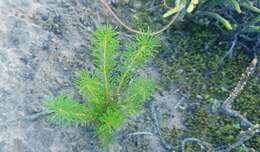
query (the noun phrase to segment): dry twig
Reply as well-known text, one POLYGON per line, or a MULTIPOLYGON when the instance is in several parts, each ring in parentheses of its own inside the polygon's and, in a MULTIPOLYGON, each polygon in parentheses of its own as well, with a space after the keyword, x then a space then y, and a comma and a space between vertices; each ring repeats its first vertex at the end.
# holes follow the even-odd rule
POLYGON ((222 107, 225 111, 225 112, 231 116, 240 118, 244 124, 245 123, 247 126, 248 127, 252 127, 253 125, 253 124, 238 112, 232 109, 231 106, 232 103, 236 98, 243 90, 250 76, 254 73, 256 66, 257 62, 257 58, 254 58, 251 63, 247 68, 245 72, 246 73, 243 73, 240 79, 240 80, 234 89, 230 94, 229 96, 224 102, 222 106, 222 107))
POLYGON ((144 32, 134 29, 126 24, 126 23, 123 22, 112 9, 109 5, 106 0, 100 0, 100 1, 109 12, 116 20, 116 21, 124 27, 131 32, 139 34, 153 35, 157 35, 165 31, 166 30, 175 22, 179 15, 179 13, 176 13, 176 15, 174 15, 169 23, 159 30, 154 32, 144 32))
POLYGON ((185 144, 188 142, 195 142, 200 146, 201 150, 204 150, 206 147, 211 150, 213 149, 211 144, 208 143, 200 140, 196 138, 184 138, 186 139, 182 140, 181 148, 182 152, 185 152, 185 144))
POLYGON ((46 111, 42 111, 42 112, 37 113, 26 117, 22 119, 25 120, 30 121, 34 121, 42 117, 44 117, 50 115, 50 113, 46 111))
POLYGON ((166 142, 162 137, 161 134, 161 132, 157 116, 155 108, 154 102, 150 102, 150 108, 152 117, 154 121, 153 120, 154 124, 154 127, 155 125, 156 131, 157 133, 161 143, 164 148, 168 151, 172 149, 172 147, 168 144, 166 142))

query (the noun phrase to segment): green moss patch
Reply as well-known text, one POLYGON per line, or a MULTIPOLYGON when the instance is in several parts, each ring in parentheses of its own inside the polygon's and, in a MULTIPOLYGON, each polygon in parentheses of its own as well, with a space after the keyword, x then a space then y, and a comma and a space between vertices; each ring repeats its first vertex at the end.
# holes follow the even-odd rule
MULTIPOLYGON (((224 63, 220 65, 220 61, 230 46, 229 42, 223 40, 222 35, 215 31, 198 25, 193 25, 193 27, 184 26, 184 30, 179 31, 172 35, 171 42, 169 42, 173 45, 172 52, 167 53, 171 55, 167 58, 167 62, 165 57, 160 57, 157 61, 161 68, 162 80, 163 84, 169 85, 169 81, 177 87, 180 93, 189 97, 190 102, 186 111, 185 112, 185 124, 187 128, 185 132, 187 136, 194 137, 210 143, 215 147, 231 144, 236 141, 240 132, 245 129, 241 128, 240 120, 230 117, 225 114, 220 112, 219 107, 228 96, 239 80, 242 74, 250 63, 252 58, 247 55, 239 45, 235 47, 235 50, 231 58, 226 58, 224 63), (212 110, 215 106, 216 113, 212 110)), ((243 92, 234 102, 232 107, 248 118, 254 124, 260 123, 260 97, 260 78, 255 74, 249 81, 243 92)), ((247 142, 247 147, 259 148, 259 137, 255 137, 247 142)))

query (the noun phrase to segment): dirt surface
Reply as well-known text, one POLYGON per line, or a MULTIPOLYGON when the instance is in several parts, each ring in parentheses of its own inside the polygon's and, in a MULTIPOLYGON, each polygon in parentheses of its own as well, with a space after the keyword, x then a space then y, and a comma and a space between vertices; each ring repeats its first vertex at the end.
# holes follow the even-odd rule
MULTIPOLYGON (((91 33, 97 25, 110 22, 112 18, 106 18, 105 14, 109 14, 103 10, 99 1, 93 0, 5 0, 0 0, 0 92, 0 152, 97 152, 102 151, 99 141, 93 131, 93 127, 76 127, 66 128, 52 124, 44 117, 33 121, 24 119, 45 110, 43 106, 44 101, 51 95, 57 95, 62 91, 75 96, 75 88, 72 83, 75 72, 82 68, 94 68, 89 59, 89 53, 90 49, 89 40, 92 38, 91 33)), ((111 146, 110 151, 116 152, 119 151, 128 152, 137 151, 162 152, 166 151, 158 138, 158 134, 148 106, 137 116, 129 119, 128 123, 116 135, 120 142, 111 146), (137 131, 147 131, 153 133, 154 137, 145 135, 128 138, 127 134, 131 133, 137 131)), ((177 102, 178 97, 167 92, 157 96, 153 101, 157 109, 159 122, 163 124, 162 126, 172 128, 175 122, 181 123, 178 118, 168 118, 165 120, 161 118, 162 114, 168 113, 172 115, 177 102)))

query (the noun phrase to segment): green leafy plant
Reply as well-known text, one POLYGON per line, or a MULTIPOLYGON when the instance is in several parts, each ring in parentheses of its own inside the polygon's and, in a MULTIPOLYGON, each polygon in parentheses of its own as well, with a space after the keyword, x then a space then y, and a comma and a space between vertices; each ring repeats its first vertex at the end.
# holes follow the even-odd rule
POLYGON ((245 147, 241 146, 237 148, 233 151, 238 152, 247 152, 247 149, 245 147))
MULTIPOLYGON (((175 0, 175 5, 174 7, 169 9, 162 17, 166 17, 174 15, 174 14, 179 13, 183 16, 190 14, 201 16, 209 17, 214 19, 220 23, 228 30, 232 30, 236 29, 236 23, 234 23, 225 17, 225 12, 227 12, 229 7, 233 9, 239 14, 243 13, 242 9, 245 9, 250 11, 259 15, 260 11, 260 9, 255 6, 253 1, 245 0, 175 0)), ((253 18, 250 24, 243 24, 242 31, 245 32, 259 32, 259 25, 256 25, 257 21, 259 22, 259 16, 253 18)))
POLYGON ((155 89, 155 81, 136 74, 135 70, 141 66, 156 53, 156 49, 159 45, 159 41, 158 37, 154 37, 147 35, 136 35, 134 41, 129 43, 126 50, 122 54, 122 58, 118 57, 117 49, 119 48, 119 42, 117 38, 118 33, 110 26, 104 26, 98 28, 94 33, 95 39, 91 42, 93 46, 92 57, 95 67, 95 71, 91 72, 84 70, 80 71, 75 83, 80 92, 80 93, 87 102, 81 103, 77 102, 71 97, 64 95, 52 98, 46 102, 46 106, 50 113, 50 120, 56 123, 68 125, 76 124, 80 125, 84 125, 90 122, 97 125, 96 131, 102 143, 106 148, 113 140, 113 133, 116 129, 120 128, 128 116, 137 112, 141 107, 144 101, 151 96, 155 89), (119 65, 119 61, 123 61, 123 63, 119 65))

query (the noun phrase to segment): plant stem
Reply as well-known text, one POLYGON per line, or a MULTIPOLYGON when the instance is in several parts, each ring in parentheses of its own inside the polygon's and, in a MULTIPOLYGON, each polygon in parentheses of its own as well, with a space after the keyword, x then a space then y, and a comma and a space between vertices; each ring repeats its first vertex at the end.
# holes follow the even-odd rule
POLYGON ((120 92, 123 86, 123 84, 125 81, 125 80, 127 77, 129 73, 129 72, 134 64, 138 56, 141 54, 142 50, 146 48, 147 47, 143 46, 139 49, 141 51, 137 51, 136 55, 131 62, 127 67, 127 69, 123 75, 120 81, 117 89, 116 92, 115 96, 117 97, 120 96, 120 92))
POLYGON ((106 66, 107 62, 106 63, 107 59, 107 56, 106 58, 107 54, 106 55, 107 51, 108 47, 107 49, 107 42, 108 44, 107 40, 107 36, 105 36, 105 42, 103 48, 103 63, 104 61, 103 65, 103 69, 104 83, 104 94, 105 100, 104 98, 106 106, 108 106, 110 98, 109 91, 108 81, 107 74, 107 64, 106 66))

